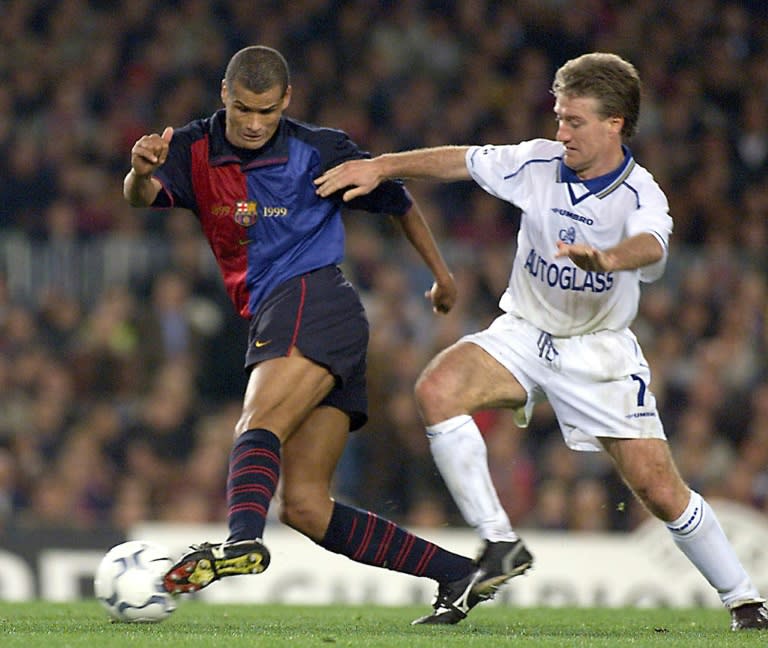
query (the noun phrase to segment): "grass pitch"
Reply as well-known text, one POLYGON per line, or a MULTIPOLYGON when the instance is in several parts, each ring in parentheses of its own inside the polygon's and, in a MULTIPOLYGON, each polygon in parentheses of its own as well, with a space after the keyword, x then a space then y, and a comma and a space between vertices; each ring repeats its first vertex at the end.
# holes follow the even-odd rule
POLYGON ((184 599, 170 618, 158 624, 112 624, 96 601, 61 604, 45 602, 0 603, 0 647, 5 648, 143 648, 147 647, 222 648, 346 646, 399 648, 496 647, 500 646, 581 647, 663 646, 667 648, 725 648, 735 646, 766 646, 767 632, 732 633, 729 629, 729 616, 724 609, 638 609, 511 608, 489 605, 475 609, 468 619, 455 626, 411 626, 409 621, 427 612, 427 607, 305 606, 266 605, 215 605, 184 599))

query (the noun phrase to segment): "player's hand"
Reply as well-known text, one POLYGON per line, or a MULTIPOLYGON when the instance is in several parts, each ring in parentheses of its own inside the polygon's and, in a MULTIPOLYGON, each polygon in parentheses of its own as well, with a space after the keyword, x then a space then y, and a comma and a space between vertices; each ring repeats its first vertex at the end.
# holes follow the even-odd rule
POLYGON ((591 246, 580 244, 567 244, 561 241, 557 241, 557 251, 554 258, 567 257, 578 267, 587 271, 596 271, 605 272, 612 271, 616 266, 614 256, 591 246))
POLYGON ((346 203, 356 197, 370 193, 374 189, 385 179, 379 172, 376 160, 372 159, 359 159, 345 162, 327 171, 314 180, 317 196, 328 197, 340 190, 351 187, 344 192, 342 198, 346 203))
POLYGON ((434 282, 430 290, 425 292, 425 297, 432 303, 433 312, 440 314, 448 313, 454 307, 457 297, 458 290, 452 274, 449 281, 445 282, 434 282))
POLYGON ((161 135, 156 133, 142 136, 134 145, 131 151, 131 167, 136 175, 144 177, 150 176, 158 167, 164 163, 168 155, 169 145, 173 135, 173 128, 169 126, 165 128, 161 135))

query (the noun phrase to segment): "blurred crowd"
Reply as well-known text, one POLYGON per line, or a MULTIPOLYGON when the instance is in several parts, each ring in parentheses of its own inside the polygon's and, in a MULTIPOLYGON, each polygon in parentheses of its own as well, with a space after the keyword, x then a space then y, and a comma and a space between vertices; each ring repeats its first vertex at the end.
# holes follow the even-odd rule
MULTIPOLYGON (((241 2, 237 0, 4 0, 0 10, 0 525, 128 526, 140 520, 216 522, 225 520, 224 485, 229 448, 245 382, 242 366, 247 323, 233 315, 211 256, 191 213, 131 209, 122 199, 122 179, 129 167, 130 149, 137 137, 217 110, 222 69, 235 50, 257 42, 279 48, 292 66, 294 92, 289 116, 345 130, 372 154, 428 145, 511 142, 555 134, 550 85, 554 70, 570 57, 592 50, 616 51, 637 65, 646 86, 639 133, 631 148, 667 192, 676 226, 667 274, 645 289, 635 329, 653 369, 653 385, 674 453, 685 478, 705 496, 727 498, 768 512, 768 5, 762 0, 665 0, 472 0, 306 0, 241 2)), ((459 281, 460 301, 449 316, 432 315, 423 296, 431 279, 390 221, 349 211, 346 272, 364 296, 372 326, 369 367, 371 412, 368 425, 353 436, 336 477, 336 496, 411 525, 457 524, 461 522, 433 465, 412 394, 415 378, 433 355, 465 333, 484 327, 496 316, 514 252, 518 213, 468 182, 445 185, 410 183, 459 281)), ((506 412, 477 412, 501 499, 515 524, 546 529, 628 530, 645 518, 601 454, 568 451, 546 404, 526 431, 516 428, 506 412)))

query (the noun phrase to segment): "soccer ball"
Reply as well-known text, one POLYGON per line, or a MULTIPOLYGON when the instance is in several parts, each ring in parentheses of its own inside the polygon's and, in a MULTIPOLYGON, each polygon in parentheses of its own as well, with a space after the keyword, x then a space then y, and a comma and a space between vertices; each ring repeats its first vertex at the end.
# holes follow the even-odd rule
POLYGON ((158 622, 167 618, 175 609, 175 599, 163 588, 162 577, 174 563, 166 547, 151 542, 141 541, 128 541, 111 548, 102 559, 96 571, 94 582, 95 595, 113 620, 119 622, 158 622))

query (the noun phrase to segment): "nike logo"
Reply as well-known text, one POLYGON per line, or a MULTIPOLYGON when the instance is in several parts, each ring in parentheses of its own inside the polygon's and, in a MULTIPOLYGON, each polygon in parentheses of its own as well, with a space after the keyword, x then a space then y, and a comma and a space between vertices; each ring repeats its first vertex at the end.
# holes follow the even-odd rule
POLYGON ((256 340, 258 341, 255 341, 254 345, 256 348, 260 348, 265 346, 271 343, 272 340, 268 340, 264 341, 260 340, 256 340))
POLYGON ((243 246, 249 244, 251 241, 251 239, 239 239, 238 241, 239 245, 243 246))

